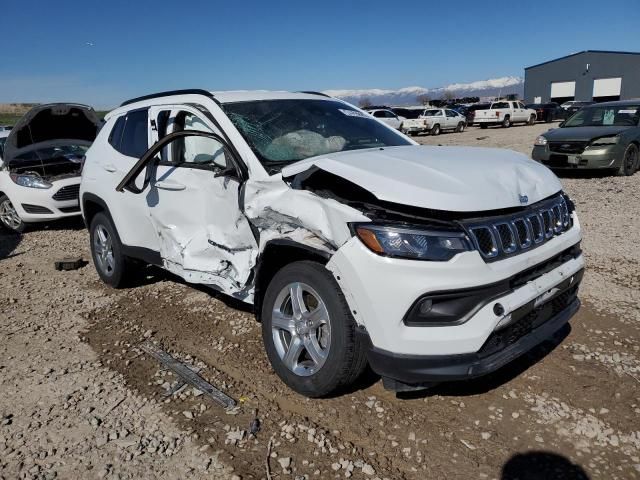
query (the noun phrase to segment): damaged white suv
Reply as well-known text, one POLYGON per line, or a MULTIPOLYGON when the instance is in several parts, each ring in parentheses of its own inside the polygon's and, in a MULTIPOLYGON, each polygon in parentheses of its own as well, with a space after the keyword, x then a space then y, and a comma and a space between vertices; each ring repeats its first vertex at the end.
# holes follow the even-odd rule
POLYGON ((547 168, 517 153, 508 150, 421 146, 348 103, 311 92, 218 92, 188 90, 151 95, 129 101, 106 116, 106 123, 86 155, 80 191, 83 214, 89 229, 94 262, 101 279, 115 287, 125 284, 139 260, 165 268, 189 282, 204 284, 255 306, 268 358, 277 374, 293 389, 307 396, 322 396, 354 382, 368 363, 383 379, 385 386, 398 391, 480 376, 500 368, 536 345, 555 336, 579 308, 577 293, 584 265, 580 248, 581 230, 571 201, 562 193, 559 181, 547 168))

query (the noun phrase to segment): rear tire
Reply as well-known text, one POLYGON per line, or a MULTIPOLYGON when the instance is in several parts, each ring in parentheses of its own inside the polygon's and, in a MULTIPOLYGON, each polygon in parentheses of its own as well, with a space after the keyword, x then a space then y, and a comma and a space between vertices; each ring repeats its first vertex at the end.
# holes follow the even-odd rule
POLYGON ((7 229, 16 233, 20 233, 23 232, 26 226, 25 222, 20 218, 15 208, 8 197, 3 194, 0 197, 0 224, 7 229))
POLYGON ((101 212, 95 215, 92 220, 90 226, 90 239, 92 259, 97 272, 103 282, 115 288, 121 288, 125 286, 130 275, 132 267, 131 261, 123 253, 123 248, 115 227, 109 217, 105 213, 101 212))
POLYGON ((508 116, 506 116, 503 121, 502 123, 502 127, 505 128, 509 128, 511 125, 510 117, 508 116))
POLYGON ((436 136, 440 134, 441 133, 441 129, 439 124, 437 124, 433 126, 430 132, 432 136, 433 135, 436 136))
POLYGON ((639 152, 638 147, 634 144, 630 144, 625 150, 623 156, 621 165, 617 171, 617 175, 622 176, 629 176, 633 175, 638 168, 639 156, 639 152))
POLYGON ((277 272, 267 288, 262 306, 262 334, 266 352, 273 369, 283 382, 296 392, 309 397, 323 397, 353 383, 362 373, 367 366, 365 345, 356 333, 356 325, 342 292, 330 272, 321 264, 310 261, 299 261, 287 265, 277 272), (293 298, 300 299, 297 303, 293 298))

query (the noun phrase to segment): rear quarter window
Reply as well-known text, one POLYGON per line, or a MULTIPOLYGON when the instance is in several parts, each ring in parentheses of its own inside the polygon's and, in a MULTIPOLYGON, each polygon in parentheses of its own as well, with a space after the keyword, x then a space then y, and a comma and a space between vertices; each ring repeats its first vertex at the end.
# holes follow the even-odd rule
POLYGON ((126 116, 119 117, 113 128, 109 137, 109 142, 116 150, 124 155, 136 158, 140 158, 148 149, 148 111, 146 109, 129 112, 126 116))

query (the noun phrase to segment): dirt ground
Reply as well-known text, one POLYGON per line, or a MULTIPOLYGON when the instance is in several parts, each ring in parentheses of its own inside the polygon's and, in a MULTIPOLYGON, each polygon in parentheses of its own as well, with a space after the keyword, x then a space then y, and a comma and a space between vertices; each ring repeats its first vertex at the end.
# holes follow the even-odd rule
MULTIPOLYGON (((102 285, 89 259, 88 236, 80 221, 35 227, 20 237, 0 232, 0 479, 171 478, 296 479, 362 478, 373 479, 640 479, 640 268, 640 172, 631 178, 582 175, 561 180, 577 205, 585 236, 583 245, 588 265, 580 296, 584 305, 560 340, 546 344, 493 375, 472 382, 443 385, 427 391, 397 396, 383 389, 376 375, 368 375, 352 390, 330 399, 308 400, 287 389, 271 370, 261 343, 260 330, 250 312, 230 300, 184 284, 156 269, 148 269, 135 287, 116 291, 102 285), (155 341, 240 402, 238 408, 228 413, 191 387, 179 388, 175 377, 139 348, 143 341, 155 341), (67 255, 82 255, 89 263, 77 271, 55 272, 53 260, 67 255), (260 430, 252 435, 249 426, 258 417, 260 430)), ((497 146, 529 154, 534 138, 550 126, 543 125, 488 129, 470 128, 466 132, 417 137, 422 144, 497 146)))

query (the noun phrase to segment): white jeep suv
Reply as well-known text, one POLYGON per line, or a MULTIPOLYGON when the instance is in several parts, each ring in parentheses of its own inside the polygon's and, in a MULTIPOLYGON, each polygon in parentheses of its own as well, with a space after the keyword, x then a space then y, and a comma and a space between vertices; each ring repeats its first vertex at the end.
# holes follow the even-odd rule
POLYGON ((0 132, 0 224, 8 229, 19 232, 23 230, 27 223, 50 221, 66 217, 80 215, 79 197, 80 173, 84 154, 96 136, 101 122, 92 108, 84 105, 70 104, 48 104, 34 107, 22 117, 10 131, 0 132))
POLYGON ((88 226, 94 263, 103 281, 117 288, 131 279, 138 260, 163 267, 190 282, 205 285, 253 305, 262 330, 267 355, 276 373, 293 389, 307 396, 324 396, 355 381, 368 363, 383 379, 385 386, 397 391, 479 376, 495 370, 557 333, 578 309, 577 291, 584 265, 580 249, 581 231, 572 203, 563 193, 558 179, 545 167, 518 153, 506 150, 421 146, 346 102, 311 92, 214 92, 188 90, 151 95, 129 101, 107 115, 105 125, 87 153, 80 190, 83 215, 88 226))

